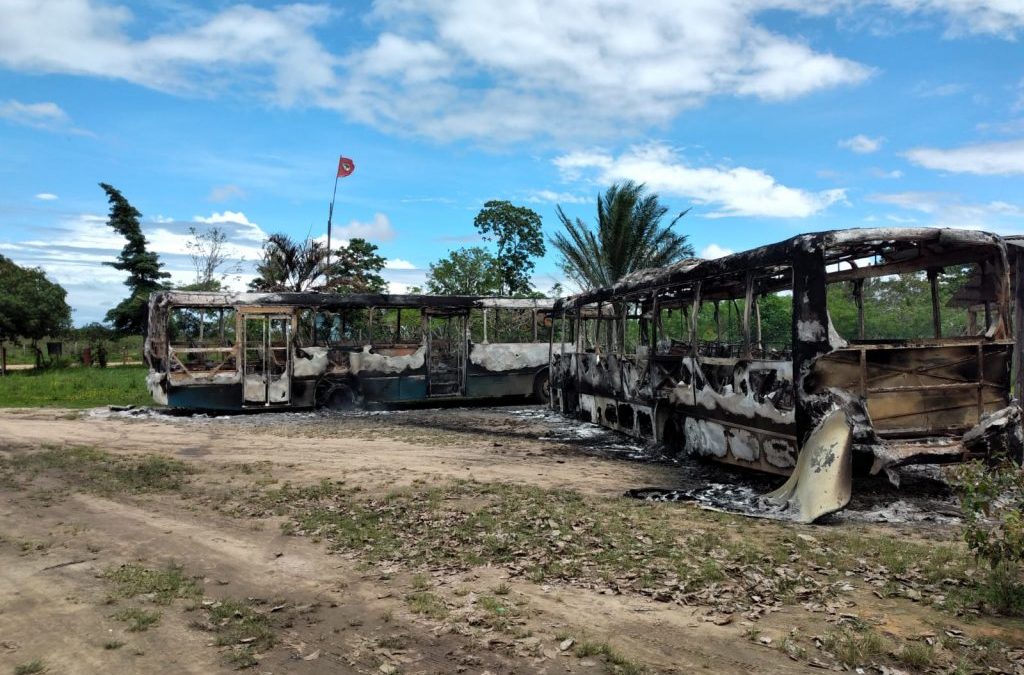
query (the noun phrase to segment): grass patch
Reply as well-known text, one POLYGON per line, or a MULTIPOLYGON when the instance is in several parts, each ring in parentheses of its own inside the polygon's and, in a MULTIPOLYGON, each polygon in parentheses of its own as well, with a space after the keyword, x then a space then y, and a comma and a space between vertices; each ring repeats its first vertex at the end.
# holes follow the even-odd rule
POLYGON ((845 625, 827 632, 823 639, 823 647, 843 663, 849 666, 854 667, 870 664, 879 660, 884 654, 886 650, 886 643, 883 637, 871 626, 862 623, 851 626, 845 625))
POLYGON ((622 675, 641 675, 648 672, 645 667, 632 661, 624 656, 607 642, 599 642, 586 640, 579 643, 575 649, 576 656, 581 658, 592 657, 603 658, 610 672, 622 675))
POLYGON ((115 650, 119 649, 125 645, 125 643, 117 640, 112 640, 104 643, 102 647, 106 650, 115 650))
POLYGON ((78 367, 59 369, 9 371, 8 375, 0 378, 0 407, 51 407, 86 408, 107 405, 152 405, 153 401, 146 387, 145 379, 149 369, 141 366, 120 366, 102 369, 78 367))
POLYGON ((39 659, 36 659, 32 661, 17 665, 14 669, 15 675, 31 675, 37 673, 42 673, 45 669, 45 665, 43 661, 39 659))
POLYGON ((418 591, 407 596, 407 602, 411 611, 414 613, 424 615, 430 618, 438 620, 446 618, 449 614, 448 609, 444 602, 440 597, 433 593, 428 591, 418 591))
POLYGON ((936 656, 933 646, 924 642, 908 642, 896 655, 897 660, 901 663, 907 666, 915 669, 922 670, 933 666, 936 656))
MULTIPOLYGON (((480 565, 506 566, 517 575, 538 583, 585 580, 664 599, 713 605, 728 594, 719 589, 737 588, 743 596, 749 568, 772 570, 758 578, 758 596, 791 604, 805 601, 810 593, 820 601, 834 596, 846 572, 860 573, 866 566, 911 579, 915 585, 936 585, 925 597, 946 596, 946 609, 957 609, 950 599, 958 592, 976 587, 980 579, 972 557, 963 545, 886 537, 853 529, 801 538, 792 528, 752 522, 741 516, 697 512, 686 506, 588 498, 574 491, 457 480, 439 485, 414 485, 379 497, 327 480, 300 488, 287 484, 267 490, 255 486, 235 510, 246 515, 286 515, 288 532, 326 541, 333 548, 359 554, 367 563, 399 562, 413 569, 446 567, 467 570, 480 565)), ((415 577, 413 590, 426 591, 425 578, 415 577)), ((495 597, 508 591, 507 583, 494 591, 495 597)))
POLYGON ((143 632, 159 622, 160 612, 138 608, 125 608, 117 612, 112 616, 117 620, 128 623, 127 630, 131 632, 143 632))
POLYGON ((172 565, 163 570, 154 570, 131 564, 127 564, 106 571, 103 577, 114 584, 116 597, 131 598, 144 594, 158 604, 167 605, 176 599, 195 599, 202 596, 202 592, 195 580, 186 576, 180 566, 172 565))
POLYGON ((56 448, 51 447, 40 451, 20 454, 10 459, 0 459, 0 482, 7 484, 16 484, 18 477, 33 478, 40 475, 52 475, 84 489, 104 495, 169 491, 176 491, 184 486, 189 475, 196 472, 194 468, 179 460, 156 455, 119 456, 90 447, 56 448))
POLYGON ((260 650, 269 648, 274 644, 275 638, 268 617, 247 604, 233 599, 226 599, 214 603, 209 609, 209 620, 217 636, 217 644, 221 646, 244 645, 251 650, 260 650))

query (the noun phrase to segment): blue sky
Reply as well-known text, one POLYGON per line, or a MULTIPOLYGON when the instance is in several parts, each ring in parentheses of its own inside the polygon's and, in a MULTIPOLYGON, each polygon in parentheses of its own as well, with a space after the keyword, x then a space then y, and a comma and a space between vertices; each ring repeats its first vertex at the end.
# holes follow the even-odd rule
MULTIPOLYGON (((185 247, 188 228, 220 224, 230 233, 233 253, 252 263, 267 232, 322 236, 338 154, 354 158, 357 171, 339 185, 335 217, 336 237, 367 237, 390 260, 386 276, 395 292, 422 281, 426 267, 455 248, 476 243, 471 220, 487 199, 507 199, 539 211, 548 235, 559 229, 555 204, 590 223, 597 193, 616 180, 645 181, 674 212, 693 207, 680 224, 699 254, 710 257, 782 239, 799 232, 845 227, 925 225, 978 228, 1003 233, 1024 232, 1024 0, 689 0, 685 2, 412 0, 318 4, 89 0, 0 0, 0 252, 25 265, 40 266, 67 288, 77 324, 99 319, 124 296, 123 276, 100 262, 113 259, 122 243, 104 223, 107 205, 97 182, 113 183, 144 213, 144 230, 177 281, 188 282, 192 274, 185 247)), ((551 252, 536 268, 535 284, 543 290, 563 277, 551 252)))

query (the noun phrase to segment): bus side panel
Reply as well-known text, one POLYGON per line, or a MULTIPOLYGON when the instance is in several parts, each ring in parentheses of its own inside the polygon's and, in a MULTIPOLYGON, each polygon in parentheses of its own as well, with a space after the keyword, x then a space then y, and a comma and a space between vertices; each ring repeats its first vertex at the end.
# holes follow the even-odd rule
POLYGON ((228 383, 226 384, 215 384, 180 386, 169 385, 167 394, 169 406, 188 409, 221 410, 232 410, 236 411, 242 409, 242 383, 228 383))
POLYGON ((466 398, 491 398, 507 396, 525 396, 533 393, 533 386, 536 375, 536 370, 514 372, 496 373, 486 371, 470 372, 468 378, 466 389, 466 398))

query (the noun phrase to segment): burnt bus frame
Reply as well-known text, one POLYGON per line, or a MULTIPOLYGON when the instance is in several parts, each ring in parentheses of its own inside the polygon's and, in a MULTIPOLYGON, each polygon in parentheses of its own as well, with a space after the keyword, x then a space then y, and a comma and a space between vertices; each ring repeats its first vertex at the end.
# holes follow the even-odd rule
MULTIPOLYGON (((967 430, 1011 402, 1011 368, 1015 368, 1016 390, 1022 391, 1021 345, 1014 340, 1014 323, 1021 324, 1021 239, 968 230, 928 228, 870 228, 813 233, 713 260, 688 260, 663 268, 638 271, 611 285, 557 301, 553 318, 573 325, 574 344, 551 345, 552 408, 681 451, 707 455, 719 461, 784 475, 791 472, 803 441, 821 418, 831 392, 861 402, 862 411, 855 426, 854 450, 869 456, 873 471, 906 463, 958 461, 972 454, 960 441, 967 430), (868 277, 925 271, 931 283, 934 337, 919 340, 843 341, 834 333, 827 312, 827 285, 838 282, 862 283, 868 277), (984 307, 984 327, 977 336, 942 338, 936 279, 943 266, 977 263, 983 278, 973 302, 984 307), (703 354, 697 345, 696 322, 701 303, 744 299, 741 321, 743 343, 740 358, 723 359, 703 354), (625 306, 640 308, 640 335, 646 337, 647 354, 589 353, 584 346, 585 322, 605 317, 614 325, 625 306), (758 298, 764 294, 792 290, 791 357, 765 359, 762 349, 758 298), (767 366, 788 374, 792 408, 773 410, 762 401, 737 399, 735 391, 752 384, 752 373, 767 366), (660 309, 689 308, 689 353, 669 356, 659 352, 660 309), (734 368, 736 389, 723 396, 701 381, 707 370, 734 368), (958 397, 951 410, 942 411, 936 397, 958 397)), ((858 299, 859 338, 863 338, 863 302, 858 299)), ((625 337, 625 321, 618 335, 625 337)))
POLYGON ((150 371, 146 382, 156 402, 178 408, 229 411, 309 408, 325 405, 334 398, 345 404, 368 402, 410 403, 443 398, 453 400, 546 394, 549 343, 539 326, 548 327, 553 300, 455 296, 368 294, 341 295, 315 292, 293 293, 256 293, 161 291, 151 295, 144 356, 150 371), (483 311, 485 332, 489 311, 504 310, 531 311, 534 342, 504 343, 470 341, 468 320, 457 348, 460 357, 456 389, 442 395, 428 395, 431 355, 430 322, 432 317, 468 317, 473 310, 483 311), (369 334, 367 343, 327 346, 300 346, 296 343, 300 311, 336 311, 366 309, 371 322, 375 310, 404 310, 420 312, 421 343, 393 344, 379 350, 369 334), (243 372, 246 316, 290 316, 288 332, 287 391, 279 400, 246 403, 243 393, 247 374, 243 372), (168 337, 168 323, 173 311, 180 308, 203 310, 235 310, 235 340, 232 346, 191 348, 173 346, 168 337), (194 352, 221 353, 233 359, 234 367, 223 371, 219 365, 202 372, 191 373, 176 355, 194 352), (350 365, 355 360, 377 364, 357 372, 350 365), (311 372, 309 364, 326 360, 327 368, 311 372), (498 352, 501 358, 488 360, 488 354, 498 352), (497 360, 506 367, 492 367, 497 360))

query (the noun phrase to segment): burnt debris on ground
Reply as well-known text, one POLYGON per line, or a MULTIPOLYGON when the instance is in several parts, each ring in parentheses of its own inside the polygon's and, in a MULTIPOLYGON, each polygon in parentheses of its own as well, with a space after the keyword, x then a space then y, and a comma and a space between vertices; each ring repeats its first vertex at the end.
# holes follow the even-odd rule
MULTIPOLYGON (((334 435, 339 429, 424 430, 453 433, 495 442, 524 442, 542 444, 544 451, 579 454, 622 461, 655 463, 674 467, 672 485, 626 486, 624 495, 654 501, 692 501, 705 508, 760 517, 767 516, 759 498, 779 486, 783 478, 709 462, 698 458, 666 454, 660 446, 641 442, 603 427, 562 416, 542 406, 526 405, 512 407, 488 406, 337 411, 325 410, 268 412, 260 414, 229 414, 223 415, 170 413, 160 408, 94 409, 89 416, 161 421, 189 425, 211 425, 249 429, 301 429, 314 435, 334 435)), ((856 476, 857 488, 846 510, 823 519, 821 524, 861 523, 960 522, 959 505, 939 466, 912 466, 900 468, 901 487, 894 487, 885 476, 856 476)), ((773 516, 785 519, 785 513, 773 516)))

